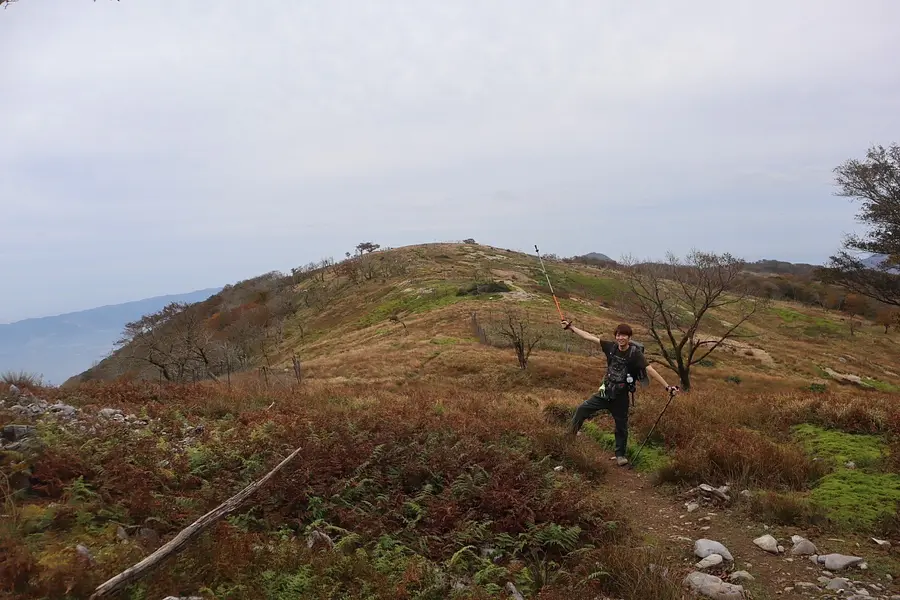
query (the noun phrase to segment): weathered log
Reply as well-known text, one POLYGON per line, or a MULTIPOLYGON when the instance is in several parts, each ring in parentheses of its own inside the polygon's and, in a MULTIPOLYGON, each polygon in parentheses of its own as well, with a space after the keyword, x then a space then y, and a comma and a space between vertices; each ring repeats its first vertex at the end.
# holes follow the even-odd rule
POLYGON ((278 471, 297 455, 301 449, 297 448, 263 477, 257 481, 249 485, 214 509, 205 514, 183 530, 171 540, 144 559, 97 587, 90 600, 106 597, 119 591, 138 580, 169 557, 182 550, 190 540, 220 519, 237 508, 251 495, 259 489, 278 471))

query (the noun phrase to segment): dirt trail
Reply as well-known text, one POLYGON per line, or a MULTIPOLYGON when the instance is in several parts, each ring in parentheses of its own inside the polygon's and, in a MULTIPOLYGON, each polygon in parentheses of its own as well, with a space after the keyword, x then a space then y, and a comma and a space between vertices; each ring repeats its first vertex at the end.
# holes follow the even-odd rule
MULTIPOLYGON (((832 598, 839 597, 822 589, 804 592, 799 589, 790 590, 798 581, 820 585, 817 578, 828 575, 823 567, 814 565, 807 556, 790 556, 790 534, 806 535, 800 530, 790 531, 785 539, 785 529, 776 532, 765 529, 764 524, 747 521, 731 509, 712 508, 702 504, 700 508, 689 513, 681 500, 653 486, 646 474, 611 465, 607 485, 618 492, 618 497, 635 523, 639 524, 648 543, 664 549, 672 564, 681 564, 681 569, 675 575, 679 581, 695 569, 694 564, 700 560, 693 554, 694 540, 706 538, 723 543, 735 558, 733 565, 716 567, 703 571, 728 581, 727 576, 733 571, 745 570, 754 577, 754 581, 742 584, 752 600, 764 600, 778 598, 832 598), (767 553, 754 544, 753 539, 771 532, 787 549, 787 553, 777 556, 767 553)), ((881 575, 855 568, 830 575, 833 577, 846 577, 854 581, 874 582, 886 587, 884 592, 870 591, 873 598, 900 594, 900 586, 893 585, 881 575)), ((879 554, 870 548, 851 547, 846 543, 828 541, 827 537, 823 539, 810 538, 823 553, 840 552, 865 557, 879 554)))

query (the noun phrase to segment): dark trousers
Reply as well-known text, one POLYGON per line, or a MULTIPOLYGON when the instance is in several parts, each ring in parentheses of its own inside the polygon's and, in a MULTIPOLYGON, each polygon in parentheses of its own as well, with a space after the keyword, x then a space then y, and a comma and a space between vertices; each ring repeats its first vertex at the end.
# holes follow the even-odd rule
POLYGON ((629 406, 627 393, 618 395, 612 399, 607 398, 598 392, 583 402, 576 410, 570 428, 570 432, 573 436, 579 431, 585 421, 601 410, 609 410, 615 422, 615 453, 617 457, 625 457, 628 434, 628 412, 629 406))

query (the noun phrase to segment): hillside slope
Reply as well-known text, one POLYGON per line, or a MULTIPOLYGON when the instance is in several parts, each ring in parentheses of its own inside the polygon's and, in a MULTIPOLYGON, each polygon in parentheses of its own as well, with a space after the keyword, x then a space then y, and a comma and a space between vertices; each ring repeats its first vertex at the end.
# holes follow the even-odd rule
MULTIPOLYGON (((545 352, 590 353, 590 346, 559 330, 558 317, 536 256, 476 244, 431 244, 376 252, 334 265, 308 269, 288 276, 270 274, 231 286, 194 308, 210 335, 196 336, 213 363, 208 369, 217 375, 265 366, 273 372, 292 371, 292 356, 297 355, 307 376, 332 375, 339 364, 341 377, 403 377, 437 345, 445 361, 469 351, 478 341, 471 315, 487 332, 488 344, 501 344, 499 331, 507 305, 515 308, 541 337, 534 349, 534 363, 540 364, 545 352), (364 362, 354 362, 359 355, 367 357, 364 362), (384 356, 383 364, 372 356, 384 356)), ((697 368, 698 376, 733 377, 779 388, 805 386, 831 377, 827 370, 868 378, 877 387, 891 391, 900 385, 900 348, 894 336, 885 334, 883 327, 865 320, 851 333, 846 314, 792 302, 780 301, 750 319, 739 332, 744 336, 712 356, 715 368, 697 368)), ((638 339, 648 344, 651 340, 634 315, 621 312, 618 300, 627 288, 618 271, 559 261, 550 261, 546 264, 564 312, 587 329, 608 335, 619 321, 634 322, 638 339)), ((159 379, 159 368, 129 357, 142 355, 141 342, 126 346, 73 381, 96 379, 107 380, 128 373, 159 379)), ((176 346, 173 338, 189 329, 183 325, 144 343, 162 353, 176 346)), ((731 315, 712 310, 713 321, 726 324, 731 315)), ((721 328, 714 327, 703 333, 714 334, 721 328)))

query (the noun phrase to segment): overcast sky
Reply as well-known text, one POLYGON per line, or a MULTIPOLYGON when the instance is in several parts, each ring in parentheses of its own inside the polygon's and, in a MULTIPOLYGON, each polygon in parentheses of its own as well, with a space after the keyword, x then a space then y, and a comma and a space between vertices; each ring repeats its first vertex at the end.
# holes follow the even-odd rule
POLYGON ((741 256, 821 263, 839 247, 843 234, 855 230, 858 205, 833 195, 833 168, 849 157, 863 157, 869 145, 899 142, 900 122, 900 2, 893 0, 691 1, 408 1, 193 0, 188 2, 21 0, 0 11, 0 197, 2 205, 0 322, 221 285, 351 250, 361 240, 392 246, 475 237, 478 242, 533 252, 533 246, 564 256, 595 251, 613 256, 661 257, 669 250, 682 254, 694 247, 741 256))

